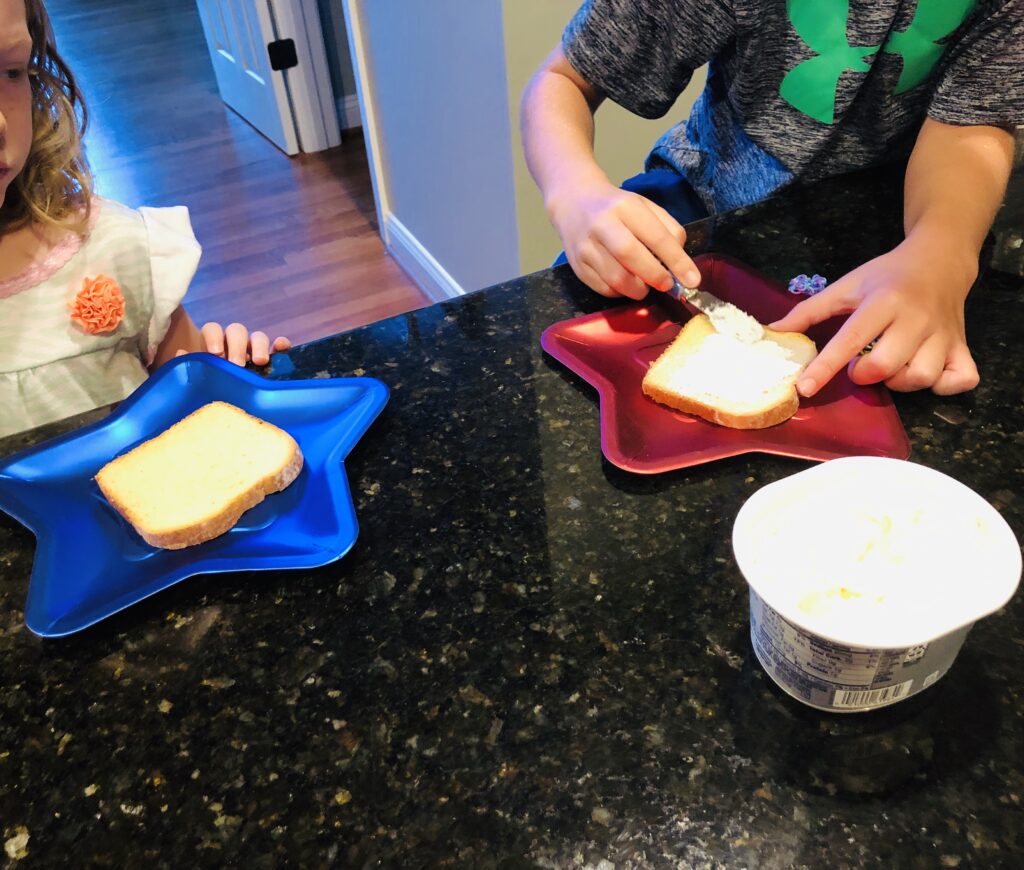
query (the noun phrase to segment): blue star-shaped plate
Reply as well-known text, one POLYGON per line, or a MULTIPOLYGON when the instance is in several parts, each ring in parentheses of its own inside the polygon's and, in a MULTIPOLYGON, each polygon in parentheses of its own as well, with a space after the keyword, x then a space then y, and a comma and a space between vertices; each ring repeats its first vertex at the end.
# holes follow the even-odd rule
POLYGON ((343 557, 353 545, 359 532, 354 506, 342 462, 387 402, 388 387, 371 377, 273 382, 208 354, 189 354, 165 364, 106 419, 0 461, 0 507, 34 532, 38 541, 25 610, 26 625, 39 636, 56 637, 76 632, 188 577, 199 573, 317 567, 343 557), (176 551, 150 547, 107 502, 93 478, 106 462, 161 432, 207 402, 224 400, 291 433, 304 455, 304 466, 295 483, 246 512, 230 532, 206 543, 176 551))

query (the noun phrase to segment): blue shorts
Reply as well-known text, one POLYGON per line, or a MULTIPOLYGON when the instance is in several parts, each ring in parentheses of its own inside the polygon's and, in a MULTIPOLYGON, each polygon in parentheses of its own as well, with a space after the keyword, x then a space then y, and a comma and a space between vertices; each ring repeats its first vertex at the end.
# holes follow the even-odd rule
MULTIPOLYGON (((685 177, 673 169, 665 168, 657 168, 641 173, 626 180, 620 185, 621 189, 639 194, 659 205, 671 214, 679 223, 684 225, 708 216, 708 212, 700 198, 685 177)), ((568 262, 564 250, 552 265, 557 266, 568 262)))

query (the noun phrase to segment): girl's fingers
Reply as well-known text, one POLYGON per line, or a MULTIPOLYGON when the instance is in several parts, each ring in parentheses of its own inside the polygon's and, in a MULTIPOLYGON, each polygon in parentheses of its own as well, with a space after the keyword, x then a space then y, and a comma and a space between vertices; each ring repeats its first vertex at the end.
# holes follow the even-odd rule
POLYGON ((247 328, 239 323, 232 323, 225 330, 225 338, 227 349, 227 359, 236 365, 245 366, 247 361, 249 337, 247 328))
POLYGON ((219 323, 213 322, 208 322, 201 327, 201 332, 207 352, 222 357, 224 356, 225 342, 224 330, 219 323))
POLYGON ((255 365, 267 365, 272 352, 284 352, 292 347, 291 341, 285 337, 277 337, 271 346, 269 338, 265 332, 257 331, 250 335, 246 327, 240 323, 232 323, 225 329, 217 322, 210 322, 203 325, 201 332, 207 352, 225 358, 238 365, 243 366, 251 359, 255 365))
POLYGON ((270 359, 270 347, 269 338, 266 333, 259 331, 253 331, 249 337, 249 352, 251 360, 254 365, 261 366, 268 364, 270 359))

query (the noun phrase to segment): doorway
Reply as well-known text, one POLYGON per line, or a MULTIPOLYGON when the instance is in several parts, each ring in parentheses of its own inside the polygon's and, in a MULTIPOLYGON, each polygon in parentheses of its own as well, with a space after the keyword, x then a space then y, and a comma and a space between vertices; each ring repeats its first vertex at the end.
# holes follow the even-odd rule
POLYGON ((83 90, 91 116, 85 143, 99 194, 134 207, 188 205, 196 235, 203 247, 203 260, 184 303, 196 321, 239 322, 302 342, 344 331, 431 303, 387 254, 380 238, 362 131, 346 130, 339 148, 289 158, 221 102, 195 3, 172 0, 50 0, 47 4, 60 50, 83 90))

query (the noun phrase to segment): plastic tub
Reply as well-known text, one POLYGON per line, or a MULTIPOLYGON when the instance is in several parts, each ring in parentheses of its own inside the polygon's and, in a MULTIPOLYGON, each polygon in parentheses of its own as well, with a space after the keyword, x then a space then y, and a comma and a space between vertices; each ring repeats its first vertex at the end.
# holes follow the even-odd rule
POLYGON ((789 694, 812 707, 835 712, 867 711, 904 700, 930 687, 948 671, 974 623, 1003 606, 1016 591, 1022 571, 1021 549, 1011 529, 997 511, 974 491, 948 476, 916 463, 873 457, 850 457, 827 462, 763 487, 743 505, 734 523, 733 544, 736 561, 749 585, 751 637, 756 656, 771 678, 789 694))

